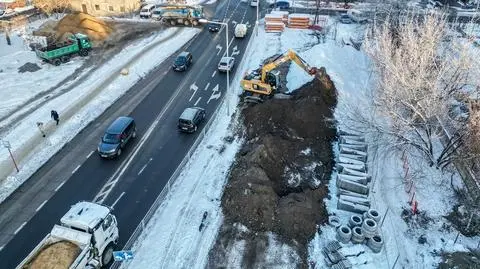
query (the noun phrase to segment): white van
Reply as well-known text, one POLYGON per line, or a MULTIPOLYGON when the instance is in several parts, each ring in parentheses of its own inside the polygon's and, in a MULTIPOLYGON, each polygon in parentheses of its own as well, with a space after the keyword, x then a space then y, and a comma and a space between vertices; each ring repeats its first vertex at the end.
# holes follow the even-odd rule
POLYGON ((259 3, 259 0, 251 0, 250 2, 250 6, 253 7, 257 7, 259 3))
POLYGON ((236 38, 244 38, 246 36, 247 32, 247 25, 245 24, 237 24, 235 27, 234 34, 236 38))
POLYGON ((155 9, 155 5, 151 4, 146 4, 148 5, 143 6, 140 11, 140 18, 151 18, 153 10, 155 9))
POLYGON ((358 23, 364 23, 368 22, 368 20, 364 13, 358 10, 352 9, 351 9, 347 11, 347 14, 353 22, 358 23))

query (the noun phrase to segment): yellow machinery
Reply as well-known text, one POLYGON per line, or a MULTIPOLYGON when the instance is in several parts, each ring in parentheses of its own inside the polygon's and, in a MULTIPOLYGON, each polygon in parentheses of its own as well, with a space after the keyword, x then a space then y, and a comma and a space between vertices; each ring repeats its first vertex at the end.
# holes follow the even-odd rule
POLYGON ((275 89, 278 89, 279 85, 279 71, 275 72, 274 69, 285 62, 292 61, 294 62, 307 72, 308 74, 313 75, 317 74, 317 69, 315 67, 311 67, 293 50, 289 49, 285 54, 281 55, 269 63, 264 65, 259 69, 253 71, 246 75, 241 81, 241 86, 244 91, 253 95, 268 95, 272 94, 275 89))

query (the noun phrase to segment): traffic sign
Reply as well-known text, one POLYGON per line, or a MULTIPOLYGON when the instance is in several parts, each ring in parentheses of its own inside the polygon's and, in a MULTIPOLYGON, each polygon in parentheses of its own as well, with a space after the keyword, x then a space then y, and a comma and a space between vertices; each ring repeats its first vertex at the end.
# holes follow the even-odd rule
POLYGON ((123 251, 115 251, 113 252, 113 256, 115 261, 124 261, 133 259, 133 251, 129 250, 125 250, 123 251))

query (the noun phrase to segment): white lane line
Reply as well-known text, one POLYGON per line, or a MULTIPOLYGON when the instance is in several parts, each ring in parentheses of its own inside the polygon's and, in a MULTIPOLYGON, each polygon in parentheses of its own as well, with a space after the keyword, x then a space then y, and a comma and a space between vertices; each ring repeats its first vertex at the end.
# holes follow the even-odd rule
POLYGON ((210 85, 210 81, 209 84, 208 82, 204 90, 207 91, 210 85))
POLYGON ((22 223, 19 228, 17 228, 14 232, 15 236, 27 223, 26 221, 22 223))
MULTIPOLYGON (((107 182, 108 183, 113 181, 117 182, 118 180, 125 172, 148 139, 152 134, 154 130, 160 122, 160 121, 164 116, 167 111, 178 96, 182 92, 182 87, 179 87, 174 96, 172 96, 163 109, 141 138, 137 146, 131 154, 125 159, 107 182)), ((116 184, 113 184, 109 191, 104 195, 102 199, 98 200, 105 191, 105 185, 93 200, 94 201, 101 203, 105 200, 109 193, 113 188, 116 184)))
POLYGON ((194 91, 193 92, 192 96, 190 97, 189 102, 192 100, 198 89, 198 85, 197 87, 194 82, 191 86, 190 84, 190 90, 194 91))
POLYGON ((87 160, 95 151, 92 150, 86 157, 87 160))
POLYGON ((215 75, 217 71, 215 70, 212 75, 211 77, 213 78, 215 75))
POLYGON ((195 103, 194 106, 197 106, 200 101, 202 98, 203 97, 199 97, 195 103))
POLYGON ((0 247, 0 251, 4 249, 3 248, 6 246, 4 245, 0 247))
POLYGON ((144 165, 137 174, 137 175, 141 175, 145 168, 147 167, 148 163, 144 165))
POLYGON ((81 166, 82 165, 78 165, 72 172, 73 175, 81 166))
POLYGON ((120 195, 111 206, 113 209, 115 206, 118 202, 125 194, 125 192, 122 192, 120 195))
POLYGON ((44 205, 45 205, 48 200, 46 200, 41 204, 40 205, 36 210, 37 213, 44 205))
POLYGON ((60 184, 55 190, 56 193, 64 184, 65 184, 66 180, 60 184))
POLYGON ((106 188, 113 184, 114 184, 119 180, 117 179, 118 180, 115 180, 111 181, 106 183, 108 184, 105 184, 103 188, 106 188))

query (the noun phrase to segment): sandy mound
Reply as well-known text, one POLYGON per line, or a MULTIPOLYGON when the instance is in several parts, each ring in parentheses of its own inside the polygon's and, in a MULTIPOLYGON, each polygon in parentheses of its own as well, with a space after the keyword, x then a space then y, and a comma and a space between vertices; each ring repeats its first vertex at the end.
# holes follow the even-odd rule
POLYGON ((23 268, 28 269, 66 269, 70 267, 70 266, 80 253, 80 249, 74 244, 70 242, 65 241, 61 241, 50 245, 44 248, 42 252, 35 257, 31 263, 23 268))
POLYGON ((113 27, 100 19, 87 14, 81 13, 76 14, 71 14, 67 15, 59 21, 55 28, 58 36, 62 36, 66 33, 82 33, 88 35, 90 39, 97 41, 102 41, 108 38, 113 31, 113 27))

